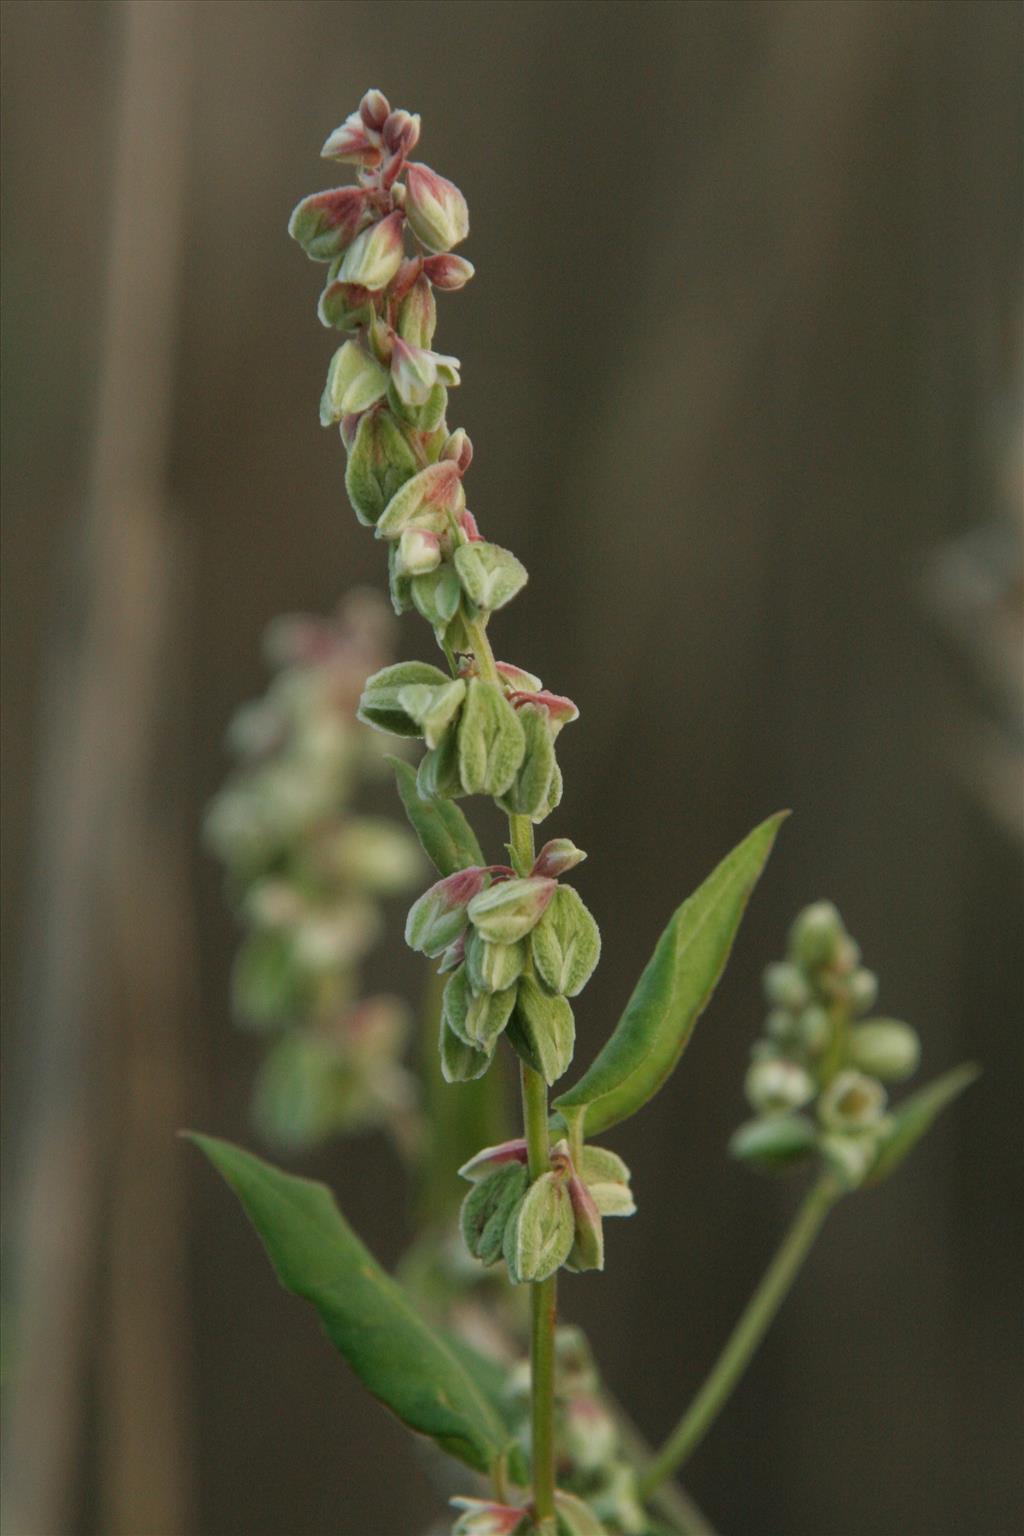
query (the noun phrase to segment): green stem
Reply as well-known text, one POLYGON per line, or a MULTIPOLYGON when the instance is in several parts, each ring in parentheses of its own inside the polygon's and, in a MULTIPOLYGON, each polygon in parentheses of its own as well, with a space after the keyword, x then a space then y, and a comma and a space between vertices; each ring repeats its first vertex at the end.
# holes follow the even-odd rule
MULTIPOLYGON (((555 1367, 555 1334, 557 1315, 557 1274, 531 1286, 531 1428, 534 1515, 538 1527, 554 1529, 555 1457, 554 1413, 555 1367)), ((523 1062, 521 1066, 521 1089, 529 1174, 533 1180, 550 1169, 547 1086, 542 1076, 523 1062)), ((509 815, 510 853, 518 875, 528 875, 535 858, 533 825, 528 815, 509 815)), ((500 683, 492 649, 483 623, 479 619, 467 622, 467 630, 480 676, 487 681, 500 683)))
POLYGON ((781 1305, 839 1192, 832 1180, 826 1177, 820 1180, 807 1195, 779 1249, 711 1371, 686 1412, 639 1481, 640 1493, 646 1500, 693 1452, 730 1396, 781 1305))

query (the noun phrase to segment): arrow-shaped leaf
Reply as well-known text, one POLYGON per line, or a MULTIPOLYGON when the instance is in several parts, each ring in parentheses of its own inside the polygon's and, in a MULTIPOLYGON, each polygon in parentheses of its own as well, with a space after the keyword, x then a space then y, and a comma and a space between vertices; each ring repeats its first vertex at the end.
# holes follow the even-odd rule
POLYGON ((425 801, 418 794, 416 773, 407 762, 391 757, 400 797, 408 818, 425 852, 444 877, 464 868, 483 865, 485 861, 476 836, 461 809, 452 801, 444 799, 425 801))
POLYGON ((966 1063, 938 1077, 905 1100, 895 1109, 891 1117, 892 1125, 881 1145, 878 1155, 866 1183, 876 1184, 889 1177, 928 1130, 942 1110, 960 1095, 979 1076, 981 1068, 972 1063, 966 1063))
POLYGON ((413 1430, 432 1438, 448 1453, 485 1473, 510 1450, 510 1433, 472 1376, 443 1339, 421 1317, 399 1285, 384 1272, 345 1221, 326 1185, 286 1174, 229 1142, 189 1133, 235 1192, 262 1240, 283 1287, 314 1305, 330 1338, 371 1393, 413 1430))
POLYGON ((672 916, 612 1035, 579 1083, 554 1100, 553 1107, 567 1119, 583 1113, 586 1135, 594 1136, 636 1112, 656 1093, 674 1069, 723 970, 750 895, 770 854, 779 827, 788 812, 779 812, 762 823, 722 861, 704 883, 672 916))

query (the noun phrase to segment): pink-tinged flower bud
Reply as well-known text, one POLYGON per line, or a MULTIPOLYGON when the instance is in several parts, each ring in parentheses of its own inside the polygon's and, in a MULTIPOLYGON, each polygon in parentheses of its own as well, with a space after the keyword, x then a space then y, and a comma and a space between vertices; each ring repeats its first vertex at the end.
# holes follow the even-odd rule
POLYGON ((366 410, 385 394, 387 386, 387 373, 354 341, 348 341, 336 352, 329 367, 328 375, 320 405, 320 422, 325 426, 338 422, 346 415, 366 410))
POLYGON ((460 382, 459 370, 461 365, 458 359, 409 344, 400 337, 395 340, 391 366, 392 379, 400 399, 406 406, 417 406, 426 404, 437 382, 447 386, 457 386, 460 382))
POLYGON ((372 312, 372 297, 366 288, 334 279, 328 282, 321 294, 318 304, 318 318, 324 327, 350 331, 368 323, 372 312))
POLYGON ((569 838, 550 839, 539 852, 531 873, 536 876, 557 879, 587 858, 586 853, 575 846, 569 838))
POLYGON ((527 1146, 524 1138, 518 1138, 485 1148, 468 1161, 458 1170, 458 1174, 470 1182, 476 1182, 487 1177, 496 1168, 510 1162, 517 1162, 523 1164, 527 1163, 527 1146))
POLYGON ((421 120, 419 114, 411 114, 401 109, 390 112, 381 129, 384 146, 391 155, 404 156, 411 152, 419 140, 421 120))
POLYGON ((450 513, 458 515, 464 503, 464 494, 456 466, 448 461, 429 465, 405 482, 391 499, 375 526, 377 537, 396 540, 409 524, 428 527, 437 532, 443 532, 450 513))
POLYGON ((475 895, 471 904, 470 918, 475 928, 485 939, 502 944, 513 944, 526 935, 540 919, 557 889, 554 881, 528 877, 499 882, 475 895))
POLYGON ((379 145, 373 143, 366 125, 358 112, 352 114, 328 136, 320 152, 322 158, 369 167, 379 164, 382 157, 379 145))
POLYGON ((289 221, 288 232, 303 248, 312 260, 331 261, 348 247, 366 223, 370 214, 366 194, 361 188, 345 187, 321 192, 305 198, 294 209, 289 221))
POLYGON ((514 665, 500 661, 496 663, 496 668, 503 681, 513 693, 536 693, 541 691, 543 685, 540 679, 534 675, 514 665))
POLYGON ((422 273, 423 267, 422 257, 404 259, 390 287, 390 296, 397 301, 401 301, 413 286, 422 273))
POLYGON ((536 692, 512 692, 509 696, 513 706, 517 709, 527 704, 543 707, 547 712, 553 732, 556 736, 564 725, 578 719, 579 711, 576 705, 568 698, 543 689, 536 692))
POLYGON ((445 253, 466 238, 469 232, 468 208, 464 196, 454 184, 421 163, 410 163, 407 169, 405 211, 414 234, 432 252, 445 253))
POLYGON ((458 465, 460 475, 465 475, 472 461, 473 455, 473 445, 464 429, 459 428, 449 436, 441 450, 440 458, 444 460, 452 460, 458 465))
POLYGON ((401 212, 394 212, 361 232, 346 251, 338 274, 340 281, 359 284, 372 292, 383 290, 399 270, 403 257, 403 229, 404 217, 401 212))
POLYGON ((454 943, 446 948, 441 957, 437 969, 437 974, 441 975, 451 973, 463 965, 465 956, 465 934, 462 934, 454 943))
POLYGON ((459 519, 460 525, 471 542, 482 542, 482 538, 475 516, 467 509, 463 509, 459 519))
POLYGON ((439 535, 428 530, 416 528, 407 528, 400 537, 398 549, 398 566, 400 574, 412 576, 423 574, 435 569, 441 562, 441 548, 439 535))
POLYGON ((424 261, 422 270, 435 287, 447 291, 456 291, 465 286, 475 273, 472 263, 460 256, 447 253, 430 255, 424 261))
POLYGON ((453 1528, 452 1536, 519 1536, 527 1530, 529 1517, 526 1509, 514 1507, 474 1498, 457 1497, 450 1500, 451 1504, 461 1512, 453 1528))
POLYGON ((434 884, 417 900, 409 911, 405 931, 405 939, 410 948, 430 956, 438 956, 461 935, 466 928, 468 903, 484 888, 488 877, 482 868, 472 867, 458 872, 434 884))
POLYGON ((397 317, 397 332, 403 341, 413 347, 428 348, 431 344, 436 326, 436 304, 431 286, 422 274, 412 285, 399 306, 397 317))
POLYGON ((379 132, 383 127, 390 113, 390 105, 386 97, 379 89, 370 89, 364 94, 359 107, 359 114, 366 128, 379 132))

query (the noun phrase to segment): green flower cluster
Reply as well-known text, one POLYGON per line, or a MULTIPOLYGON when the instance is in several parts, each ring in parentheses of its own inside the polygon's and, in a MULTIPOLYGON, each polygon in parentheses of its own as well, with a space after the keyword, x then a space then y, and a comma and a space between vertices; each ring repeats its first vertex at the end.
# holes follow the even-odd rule
POLYGON ((844 1188, 855 1188, 870 1176, 895 1125, 888 1113, 886 1084, 909 1078, 918 1066, 920 1050, 917 1034, 910 1026, 892 1018, 862 1017, 873 1009, 878 992, 876 976, 860 965, 860 952, 831 902, 817 902, 802 911, 790 929, 788 959, 768 966, 763 980, 769 1009, 762 1038, 755 1043, 745 1085, 746 1095, 757 1116, 734 1133, 729 1148, 736 1157, 768 1170, 783 1170, 819 1157, 844 1188))
POLYGON ((406 891, 421 876, 422 859, 408 831, 388 820, 354 813, 351 804, 362 785, 388 771, 378 736, 356 721, 356 707, 366 667, 385 659, 391 622, 386 606, 372 591, 352 593, 330 621, 301 616, 278 619, 267 630, 266 651, 276 674, 263 698, 240 709, 228 732, 236 767, 207 810, 205 841, 224 863, 234 905, 247 931, 233 970, 233 1008, 239 1024, 274 1036, 254 1091, 253 1117, 267 1139, 297 1149, 338 1133, 384 1124, 403 1134, 414 1105, 414 1084, 401 1063, 408 1030, 407 1007, 395 996, 360 997, 360 966, 380 935, 380 899, 406 891))

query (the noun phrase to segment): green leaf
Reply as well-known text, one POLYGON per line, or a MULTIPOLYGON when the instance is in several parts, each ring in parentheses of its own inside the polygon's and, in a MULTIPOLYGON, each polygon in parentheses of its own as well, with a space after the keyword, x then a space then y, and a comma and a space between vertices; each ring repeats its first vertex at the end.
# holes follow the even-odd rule
POLYGON ((484 857, 476 836, 461 809, 453 802, 441 799, 425 801, 418 795, 416 771, 407 763, 397 758, 389 758, 395 773, 398 791, 410 823, 428 857, 444 877, 467 867, 484 865, 484 857))
POLYGON ((194 1133, 187 1133, 234 1189, 261 1239, 283 1286, 314 1305, 329 1337, 371 1393, 413 1430, 434 1439, 446 1452, 485 1473, 509 1450, 509 1432, 488 1400, 442 1338, 424 1322, 400 1286, 383 1271, 343 1218, 327 1186, 282 1172, 231 1143, 194 1133))
POLYGON ((980 1067, 972 1063, 966 1063, 940 1076, 902 1102, 891 1114, 891 1127, 882 1141, 878 1155, 866 1181, 868 1185, 876 1184, 889 1177, 929 1129, 942 1110, 956 1099, 980 1074, 980 1067))
POLYGON ((674 1069, 723 970, 750 895, 767 861, 780 825, 788 812, 780 812, 764 821, 722 861, 702 885, 673 915, 636 987, 613 1034, 581 1080, 554 1101, 553 1107, 567 1118, 583 1114, 586 1134, 594 1136, 636 1112, 656 1093, 674 1069))

